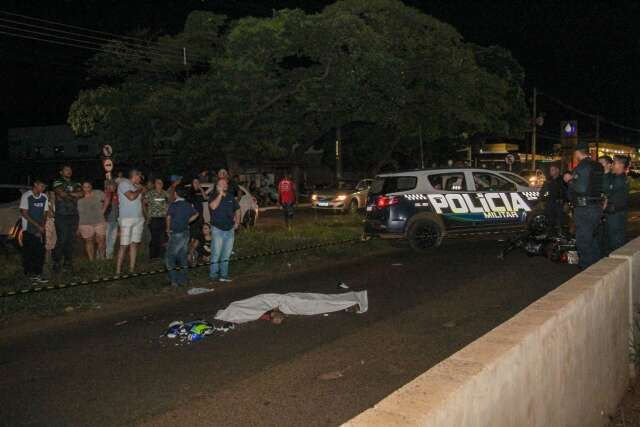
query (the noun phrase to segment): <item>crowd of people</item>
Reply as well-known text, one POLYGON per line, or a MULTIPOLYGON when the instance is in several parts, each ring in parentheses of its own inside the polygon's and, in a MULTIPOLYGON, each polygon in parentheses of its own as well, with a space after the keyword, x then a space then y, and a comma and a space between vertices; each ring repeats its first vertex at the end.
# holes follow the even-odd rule
POLYGON ((587 145, 579 145, 575 151, 574 159, 577 164, 573 170, 560 173, 560 169, 556 164, 549 167, 549 176, 540 192, 545 202, 545 212, 551 226, 561 231, 569 227, 566 218, 566 205, 570 202, 573 206, 573 220, 575 228, 576 245, 579 258, 579 267, 585 269, 624 244, 627 218, 629 206, 629 188, 627 174, 629 165, 628 158, 623 156, 600 156, 597 161, 593 160, 587 145))
MULTIPOLYGON (((48 192, 43 180, 35 180, 30 191, 24 192, 20 204, 22 222, 23 264, 24 272, 33 284, 48 283, 44 267, 50 258, 54 276, 66 271, 73 271, 74 246, 78 235, 84 243, 84 251, 89 260, 116 259, 116 275, 135 271, 139 248, 146 226, 150 235, 148 253, 149 259, 164 259, 172 286, 183 286, 187 280, 187 267, 199 262, 210 262, 209 277, 212 281, 230 282, 229 261, 233 251, 235 235, 241 223, 238 183, 222 168, 215 177, 215 184, 206 191, 199 181, 204 179, 210 182, 211 178, 203 173, 186 184, 181 176, 171 175, 168 186, 158 177, 144 184, 141 172, 132 168, 126 178, 120 173, 116 179, 105 181, 104 190, 95 189, 90 181, 74 181, 72 168, 65 164, 48 192), (205 208, 209 213, 210 222, 205 222, 205 208)), ((285 178, 281 183, 281 200, 287 224, 292 216, 295 193, 293 182, 285 178)))

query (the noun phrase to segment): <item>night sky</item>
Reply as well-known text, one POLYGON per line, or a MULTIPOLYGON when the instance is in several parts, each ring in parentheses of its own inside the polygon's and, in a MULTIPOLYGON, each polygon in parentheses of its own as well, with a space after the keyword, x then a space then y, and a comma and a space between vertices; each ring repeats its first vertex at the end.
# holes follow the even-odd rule
MULTIPOLYGON (((609 119, 631 126, 640 127, 640 28, 640 1, 618 0, 614 2, 582 1, 507 1, 405 0, 409 4, 455 26, 468 41, 484 45, 498 44, 510 50, 523 66, 527 74, 526 89, 529 95, 534 86, 586 111, 601 114, 609 119)), ((68 108, 79 90, 87 85, 82 63, 91 55, 89 51, 18 39, 0 33, 0 56, 2 60, 0 79, 0 113, 2 127, 65 123, 68 108)), ((269 1, 217 0, 142 0, 118 1, 96 0, 11 0, 2 2, 0 10, 121 34, 142 28, 171 33, 180 31, 189 10, 206 9, 236 17, 248 15, 271 16, 272 8, 299 7, 308 10, 318 10, 332 1, 310 0, 269 1)), ((541 97, 539 110, 547 112, 549 120, 543 132, 558 135, 557 118, 578 118, 585 133, 590 130, 592 120, 562 110, 541 97)), ((614 129, 603 125, 602 133, 614 135, 614 129)), ((624 136, 631 137, 640 145, 640 140, 634 133, 624 132, 624 136)), ((0 18, 13 18, 0 14, 0 18)))

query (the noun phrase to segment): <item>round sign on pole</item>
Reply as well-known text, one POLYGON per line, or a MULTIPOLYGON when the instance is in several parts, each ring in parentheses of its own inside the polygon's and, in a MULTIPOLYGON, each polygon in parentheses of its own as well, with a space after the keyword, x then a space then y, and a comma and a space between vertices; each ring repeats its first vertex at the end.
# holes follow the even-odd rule
POLYGON ((512 165, 515 161, 515 156, 512 154, 507 154, 505 157, 505 161, 508 165, 512 165))
POLYGON ((110 159, 105 159, 103 162, 103 167, 106 173, 112 172, 114 165, 113 166, 113 161, 110 159))
POLYGON ((111 145, 107 144, 102 147, 102 155, 105 157, 111 157, 113 153, 113 149, 112 149, 111 145))

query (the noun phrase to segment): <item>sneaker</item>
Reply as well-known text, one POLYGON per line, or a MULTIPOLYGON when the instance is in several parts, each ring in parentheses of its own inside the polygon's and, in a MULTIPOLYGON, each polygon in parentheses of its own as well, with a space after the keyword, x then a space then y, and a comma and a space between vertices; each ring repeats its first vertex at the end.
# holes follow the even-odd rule
POLYGON ((225 283, 229 283, 233 281, 233 280, 227 277, 221 277, 217 280, 220 282, 225 283))
POLYGON ((46 278, 42 276, 38 276, 36 280, 38 284, 45 284, 49 283, 49 280, 46 278))

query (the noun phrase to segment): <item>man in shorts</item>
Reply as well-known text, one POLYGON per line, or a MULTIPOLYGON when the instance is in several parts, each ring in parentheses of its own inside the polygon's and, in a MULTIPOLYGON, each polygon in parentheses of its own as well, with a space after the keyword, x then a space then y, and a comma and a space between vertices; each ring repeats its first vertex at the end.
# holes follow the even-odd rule
POLYGON ((145 187, 141 185, 141 176, 140 172, 136 170, 132 170, 129 175, 129 179, 123 179, 118 186, 119 217, 120 237, 120 249, 118 254, 117 263, 116 275, 122 274, 122 266, 126 252, 129 251, 129 271, 134 273, 137 254, 137 248, 142 239, 145 221, 142 208, 142 194, 146 191, 145 187))

